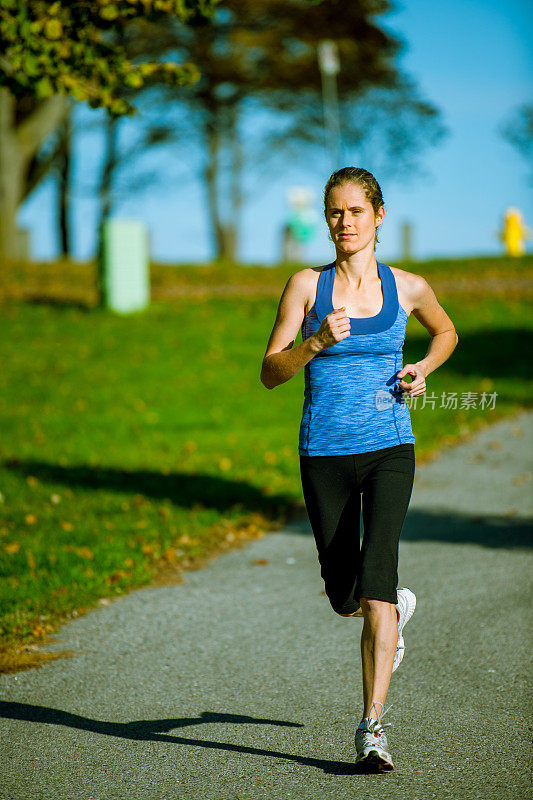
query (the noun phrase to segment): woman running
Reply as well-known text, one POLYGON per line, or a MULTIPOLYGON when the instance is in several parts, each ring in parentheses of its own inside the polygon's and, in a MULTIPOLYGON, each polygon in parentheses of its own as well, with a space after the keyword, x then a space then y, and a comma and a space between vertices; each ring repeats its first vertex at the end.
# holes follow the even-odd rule
POLYGON ((414 435, 404 393, 413 398, 426 391, 426 377, 449 358, 459 341, 453 324, 423 277, 376 261, 377 228, 383 223, 385 212, 381 188, 373 175, 362 168, 346 167, 332 174, 324 189, 324 213, 337 258, 326 266, 302 269, 290 277, 283 291, 262 366, 261 381, 269 390, 285 382, 305 367, 304 401, 299 434, 300 473, 305 504, 314 536, 326 594, 333 610, 341 616, 363 617, 361 644, 363 696, 363 716, 355 734, 356 763, 379 771, 394 769, 391 756, 381 720, 391 676, 404 657, 403 627, 415 611, 415 593, 404 587, 397 588, 399 538, 410 501, 415 471, 414 435), (411 312, 432 336, 426 356, 421 361, 401 366, 407 318, 411 312), (361 495, 364 537, 360 546, 361 495), (293 346, 301 326, 302 342, 293 346))

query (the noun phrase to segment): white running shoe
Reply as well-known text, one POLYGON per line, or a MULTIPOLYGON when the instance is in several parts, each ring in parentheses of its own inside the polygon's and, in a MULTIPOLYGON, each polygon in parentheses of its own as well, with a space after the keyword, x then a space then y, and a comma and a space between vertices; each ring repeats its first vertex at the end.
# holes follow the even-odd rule
MULTIPOLYGON (((355 764, 362 767, 366 770, 383 772, 393 770, 394 767, 386 736, 380 719, 392 706, 388 708, 379 715, 376 708, 377 721, 369 717, 365 717, 356 729, 355 738, 356 757, 355 764)), ((385 723, 386 727, 392 723, 385 723)))
POLYGON ((416 596, 412 591, 405 587, 397 588, 397 602, 396 607, 399 613, 398 628, 398 637, 392 670, 393 673, 401 662, 404 656, 405 646, 404 639, 402 633, 403 628, 407 622, 412 616, 415 610, 416 604, 416 596))

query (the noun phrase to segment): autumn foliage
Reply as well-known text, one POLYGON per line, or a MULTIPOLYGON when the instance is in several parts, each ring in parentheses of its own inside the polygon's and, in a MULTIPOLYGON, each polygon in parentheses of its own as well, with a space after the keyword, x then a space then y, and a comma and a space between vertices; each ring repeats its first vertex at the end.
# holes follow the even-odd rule
POLYGON ((0 86, 6 86, 17 98, 30 94, 41 100, 58 93, 67 94, 96 108, 105 107, 114 115, 133 113, 134 107, 120 94, 123 88, 141 88, 149 78, 173 85, 189 85, 199 80, 200 72, 192 62, 180 64, 170 61, 159 63, 147 60, 135 64, 127 57, 124 42, 125 27, 133 22, 140 25, 173 17, 185 24, 196 12, 209 17, 220 0, 96 0, 89 2, 58 0, 51 3, 44 0, 3 0, 0 11, 0 86))

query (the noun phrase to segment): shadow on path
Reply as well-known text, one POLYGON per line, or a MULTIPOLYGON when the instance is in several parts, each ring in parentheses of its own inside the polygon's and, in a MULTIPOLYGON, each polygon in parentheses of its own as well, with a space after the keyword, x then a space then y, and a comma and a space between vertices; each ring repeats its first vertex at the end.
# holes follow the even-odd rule
POLYGON ((64 726, 136 741, 157 741, 187 745, 238 753, 243 753, 278 758, 323 770, 327 774, 343 775, 356 774, 360 771, 352 763, 312 758, 270 750, 239 745, 161 734, 168 730, 206 723, 234 723, 270 725, 289 727, 305 727, 299 723, 250 717, 241 715, 204 712, 197 717, 173 718, 158 720, 142 720, 125 723, 116 723, 97 720, 57 709, 15 702, 0 702, 0 717, 10 719, 64 726))
MULTIPOLYGON (((454 514, 438 511, 432 512, 413 509, 407 513, 402 532, 400 541, 431 541, 458 544, 472 544, 495 548, 523 548, 528 549, 533 547, 533 520, 513 517, 454 514)), ((302 517, 288 524, 281 533, 313 534, 306 516, 302 517)), ((363 521, 361 516, 360 523, 360 531, 363 535, 363 521)))

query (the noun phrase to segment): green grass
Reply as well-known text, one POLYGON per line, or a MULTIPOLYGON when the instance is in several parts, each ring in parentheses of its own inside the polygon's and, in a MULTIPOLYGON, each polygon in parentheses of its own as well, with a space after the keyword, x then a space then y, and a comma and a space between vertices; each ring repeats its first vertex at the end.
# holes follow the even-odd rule
MULTIPOLYGON (((176 575, 220 550, 276 526, 302 505, 297 445, 303 394, 303 372, 274 390, 266 390, 259 381, 261 363, 284 280, 280 270, 276 296, 208 297, 152 303, 148 311, 127 317, 66 305, 14 303, 3 306, 1 424, 0 573, 0 630, 6 643, 38 640, 71 613, 80 613, 99 602, 155 580, 165 567, 176 575)), ((438 297, 456 326, 461 341, 449 361, 427 378, 427 395, 434 393, 438 407, 410 408, 419 463, 434 450, 522 407, 531 407, 531 386, 526 355, 532 349, 533 325, 526 297, 451 293, 438 297), (457 392, 460 407, 462 392, 498 392, 494 410, 439 407, 441 393, 457 392)), ((423 358, 430 338, 413 316, 409 317, 403 363, 423 358)), ((413 270, 427 276, 431 265, 413 265, 413 270)))

